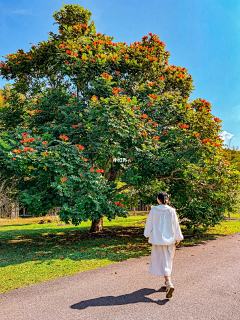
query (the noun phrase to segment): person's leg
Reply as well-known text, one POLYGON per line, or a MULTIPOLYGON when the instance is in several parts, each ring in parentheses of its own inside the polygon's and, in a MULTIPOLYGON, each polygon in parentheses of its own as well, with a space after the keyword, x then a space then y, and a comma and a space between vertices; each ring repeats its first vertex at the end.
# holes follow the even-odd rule
MULTIPOLYGON (((172 271, 173 259, 175 246, 173 245, 169 245, 171 246, 167 246, 167 254, 168 252, 167 256, 168 256, 166 260, 166 263, 169 270, 170 268, 170 272, 172 271)), ((171 279, 171 272, 169 276, 164 276, 165 278, 165 283, 172 284, 171 279)))

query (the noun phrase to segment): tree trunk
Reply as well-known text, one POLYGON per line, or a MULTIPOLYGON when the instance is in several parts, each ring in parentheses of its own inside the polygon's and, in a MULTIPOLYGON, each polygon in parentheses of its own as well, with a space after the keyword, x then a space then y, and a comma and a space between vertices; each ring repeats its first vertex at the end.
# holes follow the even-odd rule
POLYGON ((101 219, 96 219, 92 221, 92 226, 91 224, 90 232, 99 232, 103 230, 103 218, 99 218, 101 219))
MULTIPOLYGON (((107 173, 104 174, 106 175, 105 177, 108 181, 112 181, 115 182, 119 174, 119 172, 114 168, 113 163, 113 158, 111 157, 109 157, 106 163, 105 168, 105 170, 108 163, 110 160, 112 161, 111 166, 107 173)), ((90 230, 90 233, 95 232, 101 232, 103 229, 103 217, 99 219, 94 219, 92 222, 90 230)))

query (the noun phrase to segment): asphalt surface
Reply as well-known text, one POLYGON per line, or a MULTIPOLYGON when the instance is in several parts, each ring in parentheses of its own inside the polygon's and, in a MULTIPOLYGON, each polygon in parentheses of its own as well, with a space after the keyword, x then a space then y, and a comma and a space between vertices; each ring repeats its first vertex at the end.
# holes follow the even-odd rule
POLYGON ((175 290, 171 299, 167 299, 164 290, 164 277, 156 276, 148 273, 150 256, 141 257, 73 275, 11 291, 0 295, 0 320, 73 320, 77 319, 88 320, 153 320, 157 319, 186 320, 240 320, 240 233, 221 237, 181 248, 176 249, 173 265, 172 280, 175 290))

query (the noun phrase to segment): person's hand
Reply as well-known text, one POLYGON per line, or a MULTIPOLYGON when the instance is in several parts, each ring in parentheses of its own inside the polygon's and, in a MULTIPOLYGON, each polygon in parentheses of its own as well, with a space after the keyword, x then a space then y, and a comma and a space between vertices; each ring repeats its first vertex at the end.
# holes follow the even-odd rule
POLYGON ((180 242, 178 242, 176 241, 175 245, 177 246, 180 242))

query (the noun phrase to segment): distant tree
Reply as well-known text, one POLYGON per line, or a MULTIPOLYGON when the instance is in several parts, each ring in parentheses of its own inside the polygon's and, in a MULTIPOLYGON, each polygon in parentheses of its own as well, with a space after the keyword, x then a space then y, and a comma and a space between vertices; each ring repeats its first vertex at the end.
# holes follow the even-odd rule
POLYGON ((161 190, 163 191, 168 189, 168 187, 163 181, 157 179, 153 180, 152 180, 149 184, 131 187, 129 187, 121 192, 122 196, 122 199, 124 204, 127 208, 138 207, 140 202, 141 201, 143 205, 147 205, 148 206, 152 204, 156 203, 156 198, 159 191, 161 190))
POLYGON ((234 147, 231 149, 226 149, 224 150, 225 152, 224 156, 225 154, 226 160, 227 160, 232 163, 232 164, 236 166, 237 170, 240 171, 240 150, 239 152, 238 147, 234 147))

